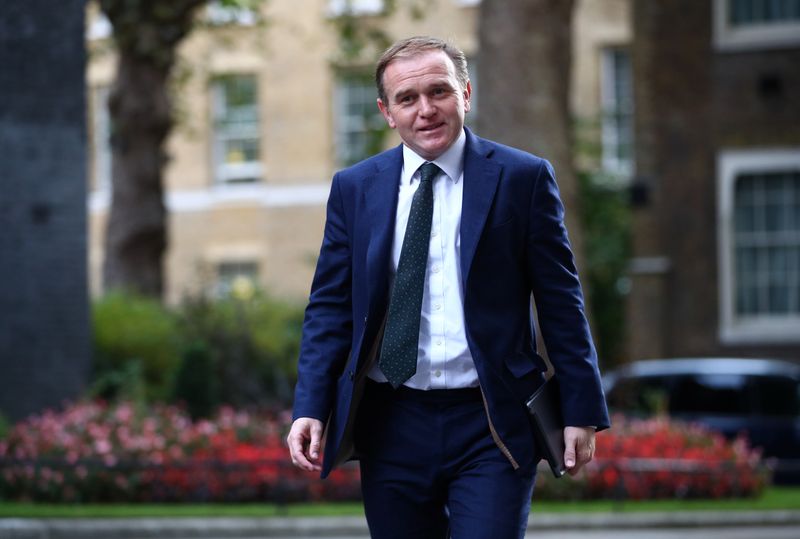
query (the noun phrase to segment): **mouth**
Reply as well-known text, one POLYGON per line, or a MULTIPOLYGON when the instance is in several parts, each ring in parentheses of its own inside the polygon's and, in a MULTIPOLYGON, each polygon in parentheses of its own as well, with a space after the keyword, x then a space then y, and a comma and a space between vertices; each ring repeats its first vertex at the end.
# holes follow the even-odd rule
POLYGON ((441 123, 432 124, 432 125, 419 128, 418 131, 422 132, 423 133, 434 131, 438 129, 443 126, 444 126, 444 122, 439 122, 441 123))

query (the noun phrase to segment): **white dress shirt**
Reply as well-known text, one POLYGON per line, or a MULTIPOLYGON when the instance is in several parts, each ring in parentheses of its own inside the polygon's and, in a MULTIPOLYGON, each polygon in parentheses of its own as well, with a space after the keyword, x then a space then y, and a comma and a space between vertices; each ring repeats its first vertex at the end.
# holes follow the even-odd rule
MULTIPOLYGON (((466 339, 463 303, 463 288, 460 264, 460 228, 464 179, 463 166, 466 137, 464 131, 445 153, 433 161, 442 171, 433 181, 434 204, 429 251, 422 302, 419 341, 416 373, 405 382, 406 386, 417 389, 448 389, 478 386, 478 378, 466 339)), ((420 183, 419 167, 427 161, 404 144, 403 149, 404 164, 401 172, 391 266, 392 282, 399 260, 413 196, 420 183)), ((387 382, 376 361, 367 375, 378 382, 387 382)))

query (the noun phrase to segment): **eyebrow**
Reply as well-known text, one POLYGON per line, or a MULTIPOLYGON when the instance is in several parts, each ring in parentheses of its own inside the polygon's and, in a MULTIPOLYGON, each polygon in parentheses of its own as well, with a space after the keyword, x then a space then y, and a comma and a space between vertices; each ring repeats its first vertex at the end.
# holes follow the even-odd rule
MULTIPOLYGON (((445 87, 450 89, 455 90, 458 89, 450 83, 447 79, 448 78, 445 78, 434 81, 429 85, 426 88, 432 89, 445 87)), ((398 100, 403 97, 409 94, 413 94, 418 93, 415 88, 402 88, 392 95, 393 100, 398 100)))

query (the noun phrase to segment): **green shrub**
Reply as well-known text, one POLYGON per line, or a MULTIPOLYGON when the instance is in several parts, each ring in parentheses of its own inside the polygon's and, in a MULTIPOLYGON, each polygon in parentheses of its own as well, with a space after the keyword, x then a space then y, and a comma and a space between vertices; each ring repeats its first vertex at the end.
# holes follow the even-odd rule
POLYGON ((138 361, 145 399, 152 400, 164 399, 169 395, 174 375, 180 360, 180 339, 175 315, 160 305, 157 301, 126 293, 114 292, 95 301, 93 307, 94 361, 94 382, 101 382, 101 388, 94 388, 107 397, 114 397, 121 393, 130 382, 129 377, 136 374, 134 366, 138 361))
POLYGON ((205 344, 198 342, 189 345, 183 352, 180 366, 175 379, 173 398, 179 403, 183 403, 193 420, 210 417, 220 404, 217 380, 214 363, 210 352, 205 344))
POLYGON ((207 349, 214 367, 221 402, 237 406, 264 405, 289 405, 296 376, 296 366, 302 321, 302 308, 272 299, 261 292, 248 299, 226 298, 213 301, 204 297, 188 298, 180 308, 181 333, 188 342, 203 343, 207 349))
POLYGON ((169 309, 152 300, 128 294, 114 293, 96 301, 93 312, 95 353, 92 394, 107 399, 123 398, 141 402, 167 401, 184 403, 194 417, 207 417, 221 403, 239 406, 285 406, 290 403, 295 380, 303 313, 300 307, 276 300, 263 293, 257 292, 245 298, 231 296, 220 299, 199 296, 187 298, 178 308, 169 309))
POLYGON ((591 317, 599 355, 605 367, 621 362, 624 354, 625 322, 626 270, 630 255, 631 229, 631 211, 628 191, 612 182, 604 181, 602 176, 582 173, 579 177, 582 222, 584 229, 584 250, 586 267, 582 274, 592 310, 591 317))

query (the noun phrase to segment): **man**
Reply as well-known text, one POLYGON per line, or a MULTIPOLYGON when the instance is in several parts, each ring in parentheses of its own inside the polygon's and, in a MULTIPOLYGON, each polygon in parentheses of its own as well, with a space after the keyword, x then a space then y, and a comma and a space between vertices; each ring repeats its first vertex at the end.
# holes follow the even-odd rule
POLYGON ((463 52, 438 39, 421 37, 399 41, 384 53, 377 66, 378 106, 390 127, 397 130, 404 144, 337 173, 333 179, 322 246, 304 324, 292 427, 287 440, 294 465, 326 476, 335 465, 349 458, 359 458, 366 515, 372 537, 433 538, 510 538, 524 535, 539 454, 525 407, 525 400, 542 384, 546 363, 536 354, 530 294, 534 297, 544 340, 562 391, 567 466, 572 474, 593 458, 595 430, 609 425, 594 349, 583 309, 583 298, 563 222, 563 211, 551 166, 541 158, 479 138, 463 126, 472 93, 463 52), (325 457, 320 457, 325 429, 325 457))

